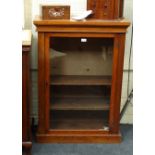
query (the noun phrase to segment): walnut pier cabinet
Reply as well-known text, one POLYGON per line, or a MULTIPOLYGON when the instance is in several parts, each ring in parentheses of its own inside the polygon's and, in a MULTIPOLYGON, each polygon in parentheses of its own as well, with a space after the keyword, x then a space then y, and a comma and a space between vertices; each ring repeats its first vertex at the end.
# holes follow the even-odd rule
POLYGON ((87 20, 83 21, 61 20, 43 20, 39 17, 35 17, 34 24, 38 33, 38 87, 39 91, 38 95, 39 99, 39 116, 38 129, 36 137, 38 142, 43 143, 117 143, 121 142, 121 137, 119 124, 120 118, 120 104, 122 83, 123 65, 124 57, 125 37, 127 29, 130 23, 124 19, 112 20, 87 20))

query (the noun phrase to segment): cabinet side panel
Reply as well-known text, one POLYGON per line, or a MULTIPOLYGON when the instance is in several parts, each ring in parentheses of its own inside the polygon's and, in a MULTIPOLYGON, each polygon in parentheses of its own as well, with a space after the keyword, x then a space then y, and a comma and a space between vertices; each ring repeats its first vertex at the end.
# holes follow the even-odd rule
POLYGON ((27 68, 26 55, 27 53, 26 52, 22 52, 22 141, 26 141, 28 140, 27 138, 28 134, 27 129, 28 131, 28 120, 27 118, 28 116, 27 109, 28 111, 27 106, 28 99, 27 96, 27 68))
POLYGON ((38 131, 38 133, 45 133, 45 106, 44 101, 45 103, 45 98, 44 91, 45 93, 44 86, 45 88, 44 82, 45 84, 45 80, 44 73, 45 75, 44 63, 45 65, 44 58, 44 33, 40 33, 39 31, 38 36, 38 96, 39 104, 38 106, 39 114, 38 131))
POLYGON ((45 64, 45 104, 44 102, 45 106, 45 127, 47 132, 49 129, 49 125, 50 119, 49 121, 50 109, 50 92, 49 94, 50 90, 50 56, 49 49, 49 45, 50 41, 49 43, 50 38, 47 32, 44 37, 44 41, 45 47, 44 46, 45 58, 44 56, 45 64))
POLYGON ((117 105, 116 103, 117 106, 115 108, 115 119, 116 127, 114 131, 114 132, 117 131, 115 132, 119 131, 120 117, 120 108, 121 96, 122 86, 123 72, 124 58, 125 42, 125 34, 120 34, 119 37, 119 53, 118 62, 117 77, 117 90, 116 101, 117 105), (118 127, 117 125, 118 123, 118 127))
POLYGON ((117 34, 114 39, 113 57, 112 73, 112 83, 111 92, 110 107, 110 113, 109 122, 109 126, 111 133, 112 133, 115 127, 115 114, 116 100, 115 102, 116 98, 115 100, 117 93, 116 95, 117 87, 117 75, 118 61, 119 51, 118 49, 119 39, 117 34))
POLYGON ((111 96, 110 114, 110 132, 113 133, 118 133, 119 131, 120 113, 120 105, 121 95, 122 81, 123 71, 124 53, 125 35, 126 34, 117 34, 115 38, 114 45, 114 50, 113 67, 112 85, 111 96))

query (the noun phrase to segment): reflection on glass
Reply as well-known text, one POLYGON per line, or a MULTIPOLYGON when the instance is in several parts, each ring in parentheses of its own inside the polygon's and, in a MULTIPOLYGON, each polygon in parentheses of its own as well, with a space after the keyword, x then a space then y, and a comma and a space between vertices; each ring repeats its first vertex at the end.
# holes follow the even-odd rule
POLYGON ((50 77, 51 81, 50 92, 50 128, 53 129, 68 129, 66 130, 79 129, 83 130, 88 129, 95 129, 106 130, 108 129, 110 100, 111 88, 112 60, 113 48, 113 40, 111 39, 84 38, 85 40, 84 42, 81 38, 50 38, 50 77))

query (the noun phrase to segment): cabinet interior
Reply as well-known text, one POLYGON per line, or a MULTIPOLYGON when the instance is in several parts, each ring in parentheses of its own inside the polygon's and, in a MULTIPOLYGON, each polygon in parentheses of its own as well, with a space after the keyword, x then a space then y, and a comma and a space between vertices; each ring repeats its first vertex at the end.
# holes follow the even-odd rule
POLYGON ((83 130, 86 129, 104 129, 108 127, 109 121, 110 98, 111 94, 112 70, 113 46, 113 39, 109 38, 69 38, 51 37, 50 40, 50 104, 50 129, 79 129, 83 130))

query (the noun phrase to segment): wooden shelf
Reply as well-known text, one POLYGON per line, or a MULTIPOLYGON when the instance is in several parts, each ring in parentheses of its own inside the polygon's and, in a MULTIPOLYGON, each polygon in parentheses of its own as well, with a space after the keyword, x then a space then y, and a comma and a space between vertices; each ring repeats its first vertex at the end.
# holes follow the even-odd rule
POLYGON ((70 129, 68 130, 77 129, 102 129, 106 126, 108 126, 108 122, 109 118, 108 115, 109 115, 107 111, 103 112, 105 111, 51 111, 50 128, 53 129, 70 129))
POLYGON ((106 99, 106 98, 110 99, 111 86, 92 86, 88 85, 84 86, 78 86, 74 85, 70 86, 67 85, 63 86, 52 85, 50 88, 50 95, 51 99, 54 98, 76 98, 78 100, 80 98, 87 98, 89 97, 90 99, 95 98, 106 99))
POLYGON ((55 94, 51 96, 58 99, 68 99, 66 98, 70 99, 71 99, 71 98, 75 100, 75 98, 78 99, 87 99, 87 98, 91 99, 95 99, 99 100, 97 99, 104 101, 106 100, 106 102, 107 100, 109 104, 109 98, 108 100, 109 96, 105 96, 98 94, 91 94, 93 95, 86 93, 88 94, 79 94, 81 93, 77 94, 71 94, 65 93, 67 94, 63 93, 65 94, 55 94))
POLYGON ((69 75, 65 76, 67 75, 63 76, 51 76, 51 85, 80 85, 78 86, 85 85, 93 85, 97 86, 106 85, 111 85, 111 76, 81 76, 69 75))
POLYGON ((66 129, 70 130, 74 129, 78 130, 76 129, 103 129, 105 125, 106 126, 107 125, 107 121, 104 121, 103 118, 97 119, 99 120, 85 119, 78 119, 74 120, 74 118, 72 119, 73 118, 69 119, 65 119, 65 118, 61 120, 53 120, 53 127, 51 124, 51 128, 54 129, 66 129))
POLYGON ((88 110, 86 111, 91 110, 109 110, 109 99, 104 99, 104 97, 90 97, 92 98, 88 97, 82 97, 76 96, 78 97, 64 97, 60 98, 62 97, 53 98, 51 102, 51 110, 88 110))

